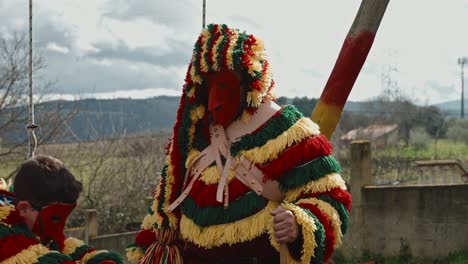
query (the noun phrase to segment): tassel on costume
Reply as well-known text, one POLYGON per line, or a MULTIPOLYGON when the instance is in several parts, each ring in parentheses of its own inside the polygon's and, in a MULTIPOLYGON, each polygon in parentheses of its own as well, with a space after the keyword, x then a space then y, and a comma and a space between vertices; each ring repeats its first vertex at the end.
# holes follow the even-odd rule
POLYGON ((175 243, 177 237, 175 231, 171 230, 158 230, 157 234, 156 241, 148 247, 142 260, 140 264, 183 264, 183 260, 180 251, 175 243))

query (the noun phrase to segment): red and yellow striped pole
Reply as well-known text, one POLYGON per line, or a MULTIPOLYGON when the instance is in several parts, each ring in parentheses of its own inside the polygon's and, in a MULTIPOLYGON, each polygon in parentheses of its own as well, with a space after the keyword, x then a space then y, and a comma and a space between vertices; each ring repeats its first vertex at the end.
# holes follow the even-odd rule
POLYGON ((310 118, 319 125, 323 134, 330 139, 340 119, 345 103, 360 72, 372 45, 377 31, 388 4, 389 0, 362 0, 359 10, 349 31, 346 37, 334 67, 318 102, 310 118))

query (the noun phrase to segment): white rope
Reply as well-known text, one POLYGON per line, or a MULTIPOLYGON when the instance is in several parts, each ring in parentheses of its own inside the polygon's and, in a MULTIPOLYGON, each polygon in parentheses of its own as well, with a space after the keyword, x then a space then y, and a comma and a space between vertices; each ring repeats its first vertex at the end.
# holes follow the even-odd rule
POLYGON ((34 153, 36 149, 37 145, 37 139, 35 134, 34 129, 38 127, 34 122, 34 113, 33 90, 33 33, 33 19, 32 0, 29 0, 29 122, 27 126, 26 125, 29 141, 29 151, 27 157, 28 158, 34 157, 34 153))

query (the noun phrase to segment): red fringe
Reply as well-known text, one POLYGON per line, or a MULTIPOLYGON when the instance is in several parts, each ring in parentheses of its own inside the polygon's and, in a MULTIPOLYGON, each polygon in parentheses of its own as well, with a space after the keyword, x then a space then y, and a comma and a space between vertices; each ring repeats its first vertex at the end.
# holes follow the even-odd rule
POLYGON ((33 238, 28 237, 22 234, 14 234, 1 239, 0 240, 0 261, 2 261, 17 254, 32 245, 39 244, 39 241, 33 238))
POLYGON ((226 31, 228 38, 227 42, 226 42, 225 46, 222 51, 222 64, 227 68, 228 68, 227 57, 227 51, 229 47, 229 44, 232 39, 232 35, 233 35, 229 28, 226 31))
MULTIPOLYGON (((194 184, 189 194, 194 200, 197 206, 201 207, 214 206, 218 206, 222 204, 216 200, 216 195, 218 184, 208 185, 198 179, 194 184)), ((228 186, 229 190, 229 202, 233 201, 243 196, 251 190, 241 182, 235 178, 230 182, 228 186)))
POLYGON ((323 225, 325 233, 325 244, 324 257, 323 262, 325 262, 331 257, 336 240, 336 238, 332 228, 331 223, 327 215, 320 210, 319 208, 314 205, 305 203, 299 203, 298 206, 302 207, 309 210, 313 215, 315 215, 322 225, 323 225))
MULTIPOLYGON (((214 65, 215 61, 213 59, 213 49, 215 45, 217 40, 223 35, 217 32, 211 43, 212 44, 210 48, 209 46, 209 61, 210 65, 214 65)), ((213 33, 217 31, 214 28, 213 33)), ((217 25, 214 26, 217 28, 217 25)))
POLYGON ((344 205, 348 212, 350 212, 352 202, 352 198, 349 192, 338 187, 334 188, 333 187, 330 191, 324 192, 315 193, 311 194, 312 193, 302 192, 299 196, 305 198, 310 197, 317 197, 321 195, 328 195, 338 202, 342 203, 344 205))
POLYGON ((264 180, 271 179, 277 179, 281 176, 287 171, 297 166, 322 156, 326 156, 331 154, 332 150, 332 146, 330 142, 323 135, 319 135, 314 137, 304 140, 299 143, 292 146, 282 152, 278 158, 260 168, 264 174, 264 180))
POLYGON ((352 202, 352 198, 350 194, 347 191, 337 187, 338 188, 334 188, 327 192, 313 194, 313 197, 316 197, 320 195, 328 195, 332 197, 335 200, 343 204, 349 213, 350 211, 352 202))
POLYGON ((135 242, 138 246, 143 247, 147 247, 151 245, 156 239, 156 236, 154 232, 153 231, 148 229, 149 230, 141 230, 137 235, 135 239, 135 242))

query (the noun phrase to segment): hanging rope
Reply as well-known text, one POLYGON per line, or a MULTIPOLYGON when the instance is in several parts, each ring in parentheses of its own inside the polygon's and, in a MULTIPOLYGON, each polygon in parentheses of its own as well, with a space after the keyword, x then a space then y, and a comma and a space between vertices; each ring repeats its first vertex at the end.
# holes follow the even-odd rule
POLYGON ((26 125, 29 141, 29 151, 27 157, 28 158, 34 157, 34 153, 36 149, 37 145, 37 139, 35 134, 34 129, 38 127, 34 122, 34 113, 33 90, 33 33, 33 19, 32 0, 29 0, 29 122, 27 126, 26 125))
POLYGON ((206 7, 206 0, 203 0, 203 8, 202 23, 202 28, 205 28, 205 23, 206 7))

